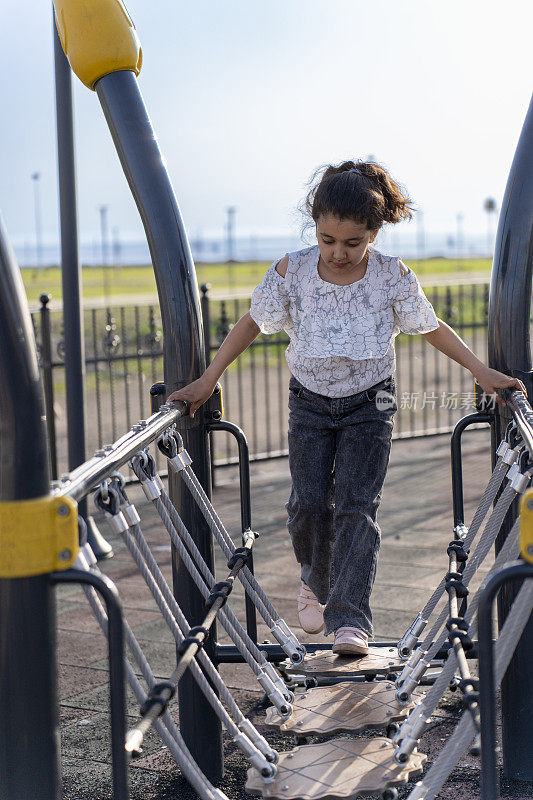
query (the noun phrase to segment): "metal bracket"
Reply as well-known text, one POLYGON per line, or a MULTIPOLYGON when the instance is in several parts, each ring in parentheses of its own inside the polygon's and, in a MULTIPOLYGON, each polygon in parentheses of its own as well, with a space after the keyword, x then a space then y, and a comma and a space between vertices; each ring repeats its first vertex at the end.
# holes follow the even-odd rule
POLYGON ((72 566, 76 559, 79 547, 78 534, 78 515, 77 504, 71 497, 47 495, 37 499, 0 502, 0 578, 18 578, 44 574, 58 570, 64 570, 72 566))

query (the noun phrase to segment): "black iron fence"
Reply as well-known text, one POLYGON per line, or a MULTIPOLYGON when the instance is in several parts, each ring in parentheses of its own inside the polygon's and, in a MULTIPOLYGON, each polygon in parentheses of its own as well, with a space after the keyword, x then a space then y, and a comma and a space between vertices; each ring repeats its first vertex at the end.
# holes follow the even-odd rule
MULTIPOLYGON (((135 422, 149 414, 149 387, 163 376, 161 319, 158 306, 127 305, 85 309, 84 316, 85 349, 86 427, 88 454, 116 439, 135 422)), ((248 437, 252 460, 274 458, 287 454, 287 390, 289 374, 284 355, 289 340, 284 332, 273 336, 260 335, 226 372, 222 379, 225 417, 241 426, 248 437)), ((401 334, 396 341, 398 405, 395 427, 395 438, 407 438, 451 431, 458 419, 474 409, 474 387, 469 373, 428 345, 422 337, 401 334)), ((66 414, 63 334, 61 312, 49 310, 49 296, 42 295, 40 308, 32 313, 45 390, 53 474, 57 476, 67 470, 66 414)), ((488 283, 425 286, 426 293, 440 318, 452 326, 482 360, 487 358, 488 283)), ((249 297, 210 297, 207 286, 202 288, 202 309, 209 360, 233 325, 249 309, 249 297)), ((213 433, 214 465, 236 463, 238 453, 231 437, 213 433)))

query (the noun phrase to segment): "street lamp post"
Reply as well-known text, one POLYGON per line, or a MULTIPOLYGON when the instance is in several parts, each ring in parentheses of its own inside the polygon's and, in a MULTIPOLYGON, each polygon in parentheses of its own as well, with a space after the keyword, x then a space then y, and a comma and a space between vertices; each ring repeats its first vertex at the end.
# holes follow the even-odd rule
POLYGON ((34 207, 35 225, 36 247, 36 267, 40 270, 43 264, 42 239, 41 209, 39 183, 40 179, 40 172, 34 172, 31 176, 34 188, 34 207))
POLYGON ((497 204, 495 198, 488 197, 484 202, 483 208, 487 214, 487 252, 490 257, 492 254, 494 237, 493 222, 497 209, 497 204))
POLYGON ((108 240, 108 234, 107 213, 108 209, 107 205, 101 205, 99 208, 100 218, 101 240, 101 255, 103 274, 104 295, 106 299, 109 299, 110 293, 109 277, 108 240))
POLYGON ((226 228, 227 238, 227 258, 228 268, 229 288, 231 294, 233 290, 233 265, 235 260, 234 243, 234 232, 236 208, 233 206, 227 207, 227 224, 226 228))

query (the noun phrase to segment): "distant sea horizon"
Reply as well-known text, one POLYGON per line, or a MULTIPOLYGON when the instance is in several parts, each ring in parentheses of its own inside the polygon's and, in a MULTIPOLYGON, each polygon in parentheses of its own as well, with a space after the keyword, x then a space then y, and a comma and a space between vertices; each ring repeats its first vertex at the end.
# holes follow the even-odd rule
MULTIPOLYGON (((389 229, 380 233, 376 242, 377 249, 389 255, 397 255, 404 259, 423 259, 440 257, 454 259, 492 257, 493 241, 488 239, 487 235, 465 235, 460 238, 455 235, 423 233, 402 233, 389 229)), ((272 261, 287 253, 316 243, 310 239, 306 243, 299 235, 281 234, 277 235, 237 236, 230 242, 224 238, 191 238, 190 243, 194 261, 198 263, 213 263, 231 261, 272 261)), ((101 266, 105 264, 112 266, 141 266, 151 263, 147 241, 115 239, 104 247, 100 241, 80 242, 80 260, 83 266, 101 266)), ((35 243, 15 244, 14 249, 20 267, 45 267, 58 265, 60 261, 60 242, 42 244, 39 255, 35 243)))

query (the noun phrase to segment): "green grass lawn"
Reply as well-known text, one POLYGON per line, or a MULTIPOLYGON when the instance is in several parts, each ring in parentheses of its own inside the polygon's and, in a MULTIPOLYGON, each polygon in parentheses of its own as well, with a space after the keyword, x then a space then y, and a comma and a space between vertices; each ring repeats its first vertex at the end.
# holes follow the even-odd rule
MULTIPOLYGON (((87 298, 100 297, 108 293, 112 295, 143 295, 157 292, 152 267, 148 266, 109 268, 105 271, 100 267, 84 267, 83 272, 83 296, 87 298)), ((238 262, 240 263, 196 264, 198 284, 209 283, 212 290, 231 292, 251 290, 259 283, 269 265, 268 262, 238 262)), ((418 276, 431 275, 443 276, 465 272, 486 272, 488 277, 490 270, 490 259, 465 259, 460 261, 455 259, 435 258, 421 261, 409 260, 409 264, 418 276)), ((50 293, 55 301, 62 297, 60 268, 50 267, 39 271, 31 268, 22 269, 22 274, 29 302, 34 304, 42 293, 50 293)))

